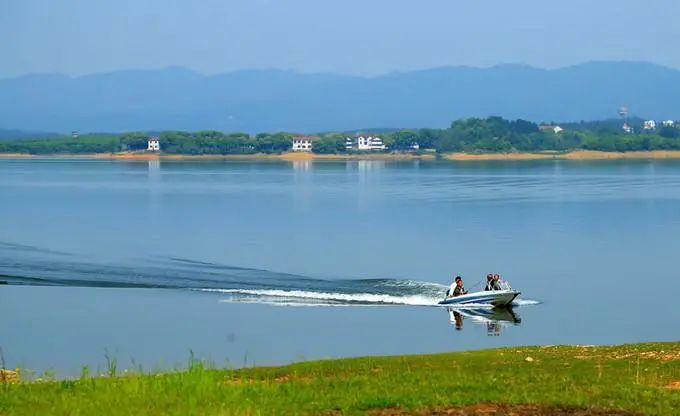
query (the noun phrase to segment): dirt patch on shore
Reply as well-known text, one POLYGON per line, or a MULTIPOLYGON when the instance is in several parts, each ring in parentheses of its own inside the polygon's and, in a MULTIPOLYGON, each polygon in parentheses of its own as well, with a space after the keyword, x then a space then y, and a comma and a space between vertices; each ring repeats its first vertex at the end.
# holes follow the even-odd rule
POLYGON ((1 152, 0 157, 5 158, 29 158, 34 157, 37 155, 22 153, 2 153, 1 152))
POLYGON ((19 372, 10 370, 0 369, 0 384, 5 383, 15 383, 19 382, 19 372))
POLYGON ((367 414, 377 416, 404 416, 408 415, 419 416, 537 416, 641 416, 641 414, 628 411, 591 408, 583 408, 563 406, 531 405, 524 404, 520 405, 515 405, 486 403, 467 406, 460 406, 443 408, 435 408, 413 411, 409 411, 398 408, 377 409, 367 412, 367 414))
POLYGON ((671 380, 666 386, 667 389, 672 390, 680 390, 680 380, 671 380))

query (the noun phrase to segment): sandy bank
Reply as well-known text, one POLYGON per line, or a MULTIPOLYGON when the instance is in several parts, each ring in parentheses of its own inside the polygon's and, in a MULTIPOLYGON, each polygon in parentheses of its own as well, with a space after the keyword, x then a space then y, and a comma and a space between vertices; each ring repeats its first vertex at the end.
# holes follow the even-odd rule
POLYGON ((443 159, 458 161, 464 161, 521 160, 534 160, 555 159, 578 160, 597 160, 620 159, 680 159, 680 150, 639 151, 631 152, 614 152, 592 151, 579 150, 566 153, 549 152, 535 153, 488 153, 480 154, 458 153, 448 153, 443 155, 443 159))
POLYGON ((566 159, 580 160, 599 159, 680 159, 680 150, 658 150, 656 151, 646 151, 624 152, 613 152, 591 151, 576 151, 568 153, 564 155, 566 159))
POLYGON ((549 159, 553 159, 557 157, 557 154, 540 153, 485 153, 481 154, 459 153, 447 153, 442 156, 445 160, 463 161, 481 161, 504 160, 528 160, 549 159))

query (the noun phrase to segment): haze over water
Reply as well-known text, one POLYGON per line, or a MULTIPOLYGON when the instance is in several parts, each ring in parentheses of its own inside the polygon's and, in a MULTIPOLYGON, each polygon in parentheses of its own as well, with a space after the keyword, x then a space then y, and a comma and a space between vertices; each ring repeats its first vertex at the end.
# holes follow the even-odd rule
POLYGON ((185 362, 191 348, 198 356, 236 365, 284 363, 305 358, 432 352, 510 345, 570 343, 582 344, 677 340, 680 328, 673 304, 680 287, 677 265, 680 217, 680 163, 672 161, 406 162, 361 161, 335 162, 130 162, 50 158, 44 159, 0 159, 0 280, 11 284, 0 286, 0 344, 9 365, 74 374, 81 364, 102 365, 105 348, 118 357, 123 368, 131 358, 147 367, 185 362), (434 306, 454 273, 463 276, 469 289, 488 272, 497 272, 523 293, 524 303, 514 309, 517 318, 501 317, 500 326, 477 316, 463 316, 462 330, 456 330, 446 309, 434 306))

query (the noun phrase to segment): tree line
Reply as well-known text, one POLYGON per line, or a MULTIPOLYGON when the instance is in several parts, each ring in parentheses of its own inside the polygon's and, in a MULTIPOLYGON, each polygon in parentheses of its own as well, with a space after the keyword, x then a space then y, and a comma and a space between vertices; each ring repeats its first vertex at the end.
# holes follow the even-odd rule
MULTIPOLYGON (((585 122, 563 124, 565 130, 559 133, 541 130, 537 124, 526 120, 508 120, 498 117, 457 119, 446 128, 440 129, 425 128, 366 133, 380 136, 388 148, 388 152, 413 151, 413 145, 418 143, 420 151, 481 153, 486 152, 523 152, 589 150, 610 151, 634 151, 680 149, 680 129, 676 126, 662 126, 654 131, 644 131, 640 125, 633 134, 625 133, 617 122, 585 122)), ((252 136, 246 133, 226 133, 215 131, 184 132, 180 131, 166 131, 158 134, 162 153, 188 155, 281 153, 290 151, 295 134, 286 132, 263 133, 252 136)), ((121 134, 97 134, 83 135, 75 139, 69 136, 14 140, 0 142, 0 153, 59 154, 108 153, 147 150, 148 132, 129 132, 121 134)), ((320 133, 313 145, 313 152, 325 154, 346 153, 345 138, 352 135, 341 133, 320 133)))

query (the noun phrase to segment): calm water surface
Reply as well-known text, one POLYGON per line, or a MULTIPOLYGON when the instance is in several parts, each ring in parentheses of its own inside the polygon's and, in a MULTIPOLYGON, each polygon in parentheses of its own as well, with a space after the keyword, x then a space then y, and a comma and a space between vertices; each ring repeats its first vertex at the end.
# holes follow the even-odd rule
POLYGON ((595 344, 680 339, 680 316, 674 305, 680 286, 680 163, 671 161, 568 162, 564 161, 467 163, 354 161, 346 162, 137 162, 65 159, 0 159, 0 283, 0 324, 0 346, 9 365, 75 375, 80 365, 103 366, 105 350, 126 368, 132 359, 146 367, 168 367, 185 362, 191 349, 200 357, 236 366, 285 363, 302 359, 375 354, 421 353, 524 344, 595 344), (462 275, 470 288, 489 272, 498 272, 524 294, 513 312, 480 310, 451 311, 434 306, 454 273, 462 275))

